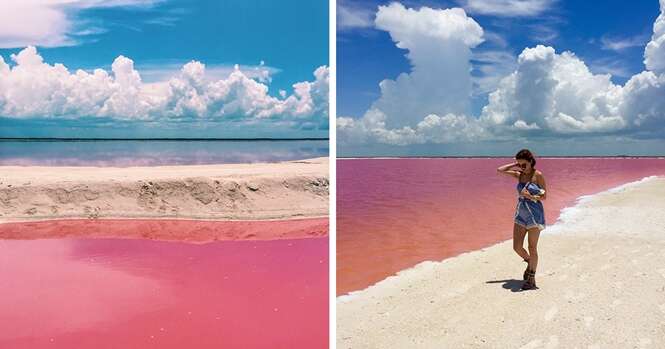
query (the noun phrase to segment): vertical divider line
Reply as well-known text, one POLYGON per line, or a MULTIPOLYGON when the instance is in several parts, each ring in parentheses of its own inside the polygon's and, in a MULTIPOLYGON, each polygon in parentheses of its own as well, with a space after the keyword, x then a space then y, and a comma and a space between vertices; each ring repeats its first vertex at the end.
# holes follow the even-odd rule
POLYGON ((336 0, 329 0, 329 111, 329 176, 330 180, 329 203, 329 289, 329 298, 330 302, 329 309, 329 348, 336 348, 336 243, 336 121, 336 13, 336 0))

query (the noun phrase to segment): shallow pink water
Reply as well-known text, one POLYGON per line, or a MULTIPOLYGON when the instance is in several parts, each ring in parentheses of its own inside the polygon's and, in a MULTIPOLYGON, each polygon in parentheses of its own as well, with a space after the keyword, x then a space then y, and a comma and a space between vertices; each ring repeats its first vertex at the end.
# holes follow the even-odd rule
MULTIPOLYGON (((359 159, 337 160, 337 295, 365 288, 399 271, 426 260, 439 260, 512 238, 513 218, 516 201, 516 180, 496 174, 496 167, 514 161, 509 158, 458 158, 414 159, 359 159)), ((544 173, 548 188, 548 198, 544 201, 547 225, 554 224, 562 208, 573 205, 577 197, 595 193, 651 175, 665 175, 665 160, 656 158, 540 158, 536 167, 544 173)))
POLYGON ((178 219, 110 219, 106 218, 96 219, 76 218, 78 219, 60 219, 40 221, 12 222, 0 224, 0 239, 28 239, 69 237, 70 238, 138 238, 160 240, 199 242, 238 240, 260 240, 291 239, 328 236, 328 218, 312 218, 276 220, 234 221, 178 219))
POLYGON ((197 244, 129 239, 78 239, 0 240, 0 348, 324 348, 328 343, 328 237, 264 241, 229 241, 197 244))

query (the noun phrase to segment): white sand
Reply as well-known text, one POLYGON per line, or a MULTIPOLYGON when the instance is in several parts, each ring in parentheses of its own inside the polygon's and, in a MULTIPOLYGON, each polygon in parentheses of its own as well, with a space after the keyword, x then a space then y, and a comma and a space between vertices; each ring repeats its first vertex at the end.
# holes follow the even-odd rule
POLYGON ((327 216, 328 212, 328 157, 307 160, 276 163, 111 168, 97 167, 74 167, 0 166, 0 222, 65 218, 191 218, 214 219, 280 219, 327 216))
POLYGON ((544 231, 539 242, 538 290, 517 292, 525 265, 513 251, 510 241, 439 262, 424 262, 411 269, 403 271, 368 288, 337 299, 337 348, 665 348, 665 178, 650 178, 582 199, 575 207, 564 211, 559 222, 544 231))

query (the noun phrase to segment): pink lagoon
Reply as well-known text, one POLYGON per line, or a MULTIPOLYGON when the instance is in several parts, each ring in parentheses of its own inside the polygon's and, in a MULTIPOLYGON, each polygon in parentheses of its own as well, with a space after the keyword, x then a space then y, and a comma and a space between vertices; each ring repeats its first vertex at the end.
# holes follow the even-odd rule
MULTIPOLYGON (((512 158, 379 158, 373 159, 345 159, 337 161, 337 294, 341 295, 365 288, 389 276, 427 260, 440 260, 485 247, 512 238, 512 222, 516 201, 515 181, 496 173, 496 167, 512 161, 512 158)), ((649 176, 665 175, 665 158, 550 158, 538 158, 536 167, 544 173, 548 188, 548 199, 544 202, 548 226, 557 220, 561 209, 573 205, 578 197, 592 194, 649 176)))
POLYGON ((107 238, 70 238, 23 240, 0 239, 0 328, 0 348, 221 348, 225 347, 260 348, 308 348, 325 347, 328 342, 328 245, 327 235, 307 238, 245 241, 218 241, 203 243, 107 238))

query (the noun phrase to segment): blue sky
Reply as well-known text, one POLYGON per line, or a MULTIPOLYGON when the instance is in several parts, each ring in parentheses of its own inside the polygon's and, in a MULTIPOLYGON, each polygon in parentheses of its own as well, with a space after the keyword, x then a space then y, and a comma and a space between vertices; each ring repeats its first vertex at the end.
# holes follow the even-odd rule
MULTIPOLYGON (((652 39, 654 22, 660 13, 658 0, 635 1, 608 0, 603 2, 560 0, 524 0, 521 4, 529 4, 527 10, 518 7, 520 1, 498 0, 400 1, 401 7, 388 8, 392 1, 338 1, 337 86, 337 116, 360 120, 374 105, 384 103, 384 109, 377 107, 384 114, 388 128, 371 131, 369 126, 350 125, 348 129, 342 128, 340 151, 343 155, 377 155, 398 154, 403 155, 467 153, 493 153, 500 142, 490 142, 482 147, 472 142, 465 147, 456 140, 453 147, 450 141, 425 140, 421 141, 404 141, 404 131, 396 136, 389 124, 411 127, 415 131, 416 124, 397 123, 390 110, 386 109, 379 83, 385 79, 394 80, 402 73, 409 74, 414 66, 406 55, 447 43, 433 40, 429 48, 398 48, 392 35, 405 35, 399 23, 390 22, 380 29, 374 23, 378 7, 383 5, 387 19, 392 11, 405 20, 407 12, 430 8, 441 14, 441 10, 458 7, 464 8, 466 16, 482 28, 482 43, 469 47, 472 88, 466 117, 478 119, 489 102, 489 94, 498 89, 500 80, 519 69, 518 58, 525 48, 532 48, 541 45, 555 49, 555 61, 565 51, 572 52, 577 61, 583 62, 593 75, 611 74, 610 82, 619 87, 624 86, 632 77, 645 71, 644 57, 646 44, 652 39), (359 133, 367 139, 356 143, 359 133)), ((627 119, 635 116, 623 113, 615 126, 592 132, 559 129, 552 132, 555 114, 549 113, 551 125, 525 121, 523 129, 534 126, 529 132, 512 135, 493 133, 492 138, 520 138, 514 142, 509 140, 505 148, 508 153, 512 146, 539 140, 545 153, 556 153, 562 140, 575 138, 575 143, 590 145, 578 147, 586 153, 599 152, 598 145, 606 145, 609 153, 624 153, 616 145, 617 139, 623 139, 629 148, 626 152, 645 152, 637 138, 649 138, 650 148, 662 153, 662 140, 652 136, 638 137, 622 130, 632 127, 627 119)), ((652 96, 665 96, 662 86, 654 83, 652 96)), ((649 116, 656 121, 665 119, 664 112, 649 116)), ((417 36, 426 37, 427 33, 409 33, 413 42, 417 36)), ((571 117, 582 120, 590 116, 581 114, 571 117)), ((523 116, 517 114, 507 118, 514 121, 523 116)), ((445 106, 433 106, 433 110, 446 110, 445 106)), ((421 22, 428 14, 420 11, 421 22)), ((449 84, 442 75, 441 85, 449 84)), ((443 32, 451 26, 442 23, 443 32)), ((592 115, 597 119, 608 115, 592 115)), ((661 74, 653 68, 656 78, 661 74)), ((422 119, 427 115, 419 115, 417 119, 422 119)))
MULTIPOLYGON (((138 112, 135 118, 103 111, 89 119, 87 113, 97 113, 97 109, 69 107, 73 112, 56 115, 64 107, 57 105, 39 109, 17 106, 2 108, 2 136, 45 134, 101 137, 109 131, 115 136, 167 136, 228 137, 236 135, 266 137, 327 136, 327 97, 312 88, 311 95, 296 95, 290 105, 280 103, 294 95, 293 84, 301 82, 316 83, 315 71, 321 66, 328 67, 328 3, 324 1, 261 1, 111 0, 101 5, 96 1, 79 0, 67 5, 57 5, 58 1, 45 0, 31 8, 14 7, 5 10, 5 17, 19 19, 0 26, 0 55, 9 66, 15 68, 18 64, 10 58, 29 46, 36 46, 36 53, 47 65, 63 64, 72 75, 79 68, 91 74, 98 67, 112 74, 112 64, 119 55, 129 58, 145 83, 163 82, 178 74, 183 65, 193 60, 205 65, 205 78, 210 82, 228 78, 237 63, 247 77, 260 83, 268 89, 261 103, 270 110, 257 117, 261 110, 240 106, 213 114, 212 109, 235 103, 234 96, 202 102, 207 109, 179 116, 177 110, 169 120, 158 117, 160 107, 150 108, 150 118, 138 112), (25 29, 23 23, 34 24, 25 29), (279 100, 268 100, 268 96, 279 100)), ((244 85, 233 91, 240 99, 264 88, 251 85, 258 90, 243 95, 244 85)), ((204 92, 212 92, 201 86, 194 86, 203 99, 204 92)), ((320 84, 327 83, 327 72, 320 72, 320 84)), ((94 103, 103 104, 105 100, 97 99, 94 103)), ((122 114, 122 107, 115 111, 122 114)))

